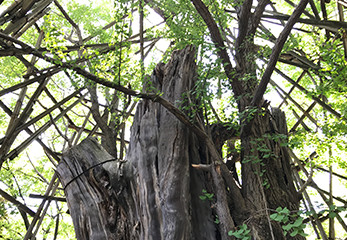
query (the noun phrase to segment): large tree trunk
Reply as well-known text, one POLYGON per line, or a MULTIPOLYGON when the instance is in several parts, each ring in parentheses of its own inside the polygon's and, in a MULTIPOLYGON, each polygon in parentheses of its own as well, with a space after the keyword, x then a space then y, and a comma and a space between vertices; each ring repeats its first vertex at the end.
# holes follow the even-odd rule
MULTIPOLYGON (((202 162, 199 150, 199 142, 186 126, 176 119, 169 111, 158 104, 148 100, 144 100, 139 103, 131 131, 131 139, 127 159, 133 168, 134 176, 132 183, 134 188, 139 188, 135 198, 138 205, 141 227, 141 237, 145 239, 214 239, 214 229, 211 210, 208 203, 200 200, 199 196, 206 187, 203 173, 196 172, 191 167, 191 163, 198 163, 202 162)), ((189 47, 182 51, 174 53, 169 63, 165 66, 158 67, 148 84, 163 92, 163 97, 179 107, 189 104, 183 96, 194 86, 196 69, 195 62, 195 52, 189 47)))
MULTIPOLYGON (((115 159, 99 146, 95 139, 86 139, 79 145, 66 152, 57 169, 64 188, 78 239, 228 239, 227 231, 232 230, 233 224, 240 225, 246 220, 252 230, 252 234, 255 239, 284 239, 280 225, 273 222, 270 229, 267 208, 276 209, 279 205, 294 210, 298 208, 298 199, 291 178, 288 154, 277 139, 266 139, 262 140, 274 154, 271 158, 265 158, 263 152, 253 150, 258 148, 253 140, 270 131, 286 132, 284 116, 274 110, 271 116, 269 112, 255 118, 250 134, 245 135, 242 141, 243 150, 241 155, 243 160, 250 156, 258 156, 262 161, 242 163, 242 196, 234 181, 233 173, 228 171, 223 163, 216 164, 213 154, 208 152, 205 139, 198 138, 193 132, 164 107, 149 100, 141 100, 138 105, 131 130, 131 136, 127 156, 125 161, 115 159), (207 193, 214 193, 213 197, 201 199, 207 193), (264 188, 263 183, 266 179, 269 183, 270 188, 264 188), (207 166, 204 171, 193 166, 207 166), (258 175, 263 169, 264 175, 258 175), (221 222, 215 221, 219 217, 221 222)), ((183 50, 174 52, 170 61, 165 65, 159 64, 144 88, 164 93, 163 97, 188 114, 192 103, 197 103, 188 92, 193 89, 196 80, 195 47, 189 46, 183 50)), ((212 131, 212 137, 216 142, 219 149, 230 134, 225 134, 226 129, 221 127, 221 131, 212 131)))
POLYGON ((299 205, 300 198, 294 186, 293 182, 289 156, 286 144, 287 128, 284 113, 277 109, 272 109, 271 112, 267 110, 259 115, 254 116, 253 123, 249 133, 242 135, 241 139, 242 157, 242 191, 243 195, 247 200, 253 213, 252 219, 249 223, 252 229, 253 234, 258 239, 305 239, 299 235, 294 237, 284 236, 280 225, 275 222, 271 222, 271 227, 269 215, 278 207, 287 208, 292 211, 297 212, 299 205))

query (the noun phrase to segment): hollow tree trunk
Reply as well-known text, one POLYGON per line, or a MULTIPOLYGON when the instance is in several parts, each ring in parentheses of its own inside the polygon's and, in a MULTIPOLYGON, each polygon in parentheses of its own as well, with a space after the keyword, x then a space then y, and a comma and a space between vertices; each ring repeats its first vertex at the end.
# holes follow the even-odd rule
MULTIPOLYGON (((225 229, 234 230, 218 222, 217 212, 227 215, 239 226, 247 219, 255 239, 271 239, 270 230, 266 215, 266 208, 286 207, 297 210, 298 201, 290 175, 289 160, 284 148, 279 145, 279 141, 272 139, 264 141, 275 154, 269 159, 265 158, 262 152, 251 151, 255 147, 252 139, 265 133, 273 127, 279 131, 276 125, 277 117, 271 117, 269 113, 255 119, 251 133, 242 140, 244 148, 242 154, 242 158, 256 154, 264 159, 263 164, 250 162, 243 164, 242 175, 242 192, 231 183, 233 174, 221 163, 223 167, 216 166, 216 171, 203 171, 192 167, 192 164, 215 167, 203 139, 199 139, 193 132, 166 109, 157 103, 144 99, 139 102, 133 123, 128 151, 125 161, 115 159, 100 146, 95 139, 86 139, 79 145, 66 152, 57 169, 61 181, 63 185, 76 233, 77 239, 200 239, 228 239, 225 229), (221 179, 229 187, 217 192, 215 179, 221 179), (221 201, 226 200, 231 211, 220 212, 221 201), (263 188, 263 180, 269 178, 270 189, 263 188), (256 175, 262 168, 266 168, 264 176, 256 175), (215 193, 204 200, 200 197, 207 193, 215 193), (221 192, 227 195, 221 197, 221 192)), ((183 50, 174 52, 171 59, 166 65, 159 64, 146 85, 145 89, 163 92, 163 97, 181 109, 190 109, 190 101, 195 102, 188 93, 194 86, 196 80, 195 47, 189 46, 183 50)), ((272 230, 277 239, 284 239, 280 225, 272 222, 272 230)), ((212 137, 220 143, 228 139, 212 137)), ((224 133, 218 136, 230 136, 224 133)), ((273 112, 273 116, 281 114, 273 112)))

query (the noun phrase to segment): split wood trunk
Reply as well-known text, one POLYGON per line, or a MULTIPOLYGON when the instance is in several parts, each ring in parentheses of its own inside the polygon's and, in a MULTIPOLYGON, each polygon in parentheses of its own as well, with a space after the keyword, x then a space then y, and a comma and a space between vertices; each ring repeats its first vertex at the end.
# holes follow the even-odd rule
MULTIPOLYGON (((215 166, 205 145, 204 139, 200 139, 164 107, 149 100, 141 100, 138 104, 131 131, 130 142, 125 160, 115 159, 100 146, 96 139, 88 138, 75 147, 65 152, 57 170, 64 189, 75 229, 77 239, 122 239, 126 240, 137 239, 179 239, 196 240, 229 239, 224 229, 233 230, 220 221, 217 212, 224 198, 229 207, 223 212, 237 225, 241 225, 246 221, 252 231, 254 239, 271 239, 271 231, 276 239, 284 239, 280 225, 273 222, 270 229, 266 210, 270 208, 275 209, 280 206, 294 210, 298 208, 298 198, 292 182, 288 156, 285 147, 280 146, 280 140, 268 139, 263 140, 274 154, 265 159, 262 152, 255 153, 263 158, 265 165, 251 162, 242 163, 242 188, 225 188, 223 198, 216 190, 215 174, 228 186, 236 186, 229 182, 234 181, 235 171, 219 171, 227 168, 215 166), (192 167, 192 164, 204 164, 217 169, 215 171, 205 171, 192 167), (264 188, 264 179, 269 182, 269 188, 264 188), (207 193, 213 193, 210 198, 202 199, 207 193), (264 170, 264 176, 256 174, 264 170)), ((183 50, 174 52, 167 65, 159 64, 145 85, 144 90, 163 92, 162 96, 189 115, 193 105, 199 103, 190 92, 195 86, 196 78, 195 47, 189 46, 183 50)), ((286 133, 284 115, 276 109, 271 116, 269 112, 258 118, 253 126, 252 136, 246 136, 242 141, 242 158, 255 154, 252 148, 258 148, 251 139, 272 130, 286 133)), ((207 132, 213 132, 211 138, 220 143, 226 141, 224 132, 209 131, 209 127, 205 126, 207 132)), ((219 149, 222 144, 216 144, 219 149)))

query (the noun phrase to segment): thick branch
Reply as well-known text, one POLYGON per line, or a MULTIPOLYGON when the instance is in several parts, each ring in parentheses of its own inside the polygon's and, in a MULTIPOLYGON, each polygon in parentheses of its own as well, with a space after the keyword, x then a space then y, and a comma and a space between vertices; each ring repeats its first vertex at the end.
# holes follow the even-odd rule
POLYGON ((205 5, 201 0, 192 0, 193 3, 196 9, 205 22, 210 32, 213 43, 214 42, 215 46, 217 49, 217 53, 220 58, 221 58, 224 69, 227 76, 230 81, 231 81, 233 90, 235 94, 235 95, 240 96, 243 92, 242 85, 236 78, 235 73, 234 75, 235 70, 233 68, 229 57, 224 44, 224 41, 221 35, 218 27, 216 23, 208 9, 205 5))
POLYGON ((251 103, 251 106, 259 106, 260 103, 263 96, 265 92, 271 76, 275 68, 278 59, 282 49, 294 25, 297 21, 304 10, 308 2, 308 0, 301 0, 298 6, 294 11, 280 35, 277 40, 274 47, 267 66, 260 82, 257 88, 251 103))
POLYGON ((30 209, 25 205, 20 202, 10 195, 1 189, 0 190, 0 195, 7 200, 15 205, 20 209, 27 213, 31 216, 35 216, 35 212, 30 209))
MULTIPOLYGON (((345 22, 332 20, 328 20, 308 19, 300 18, 296 21, 299 23, 302 23, 310 25, 315 26, 337 32, 340 29, 347 29, 347 23, 345 22)), ((290 16, 281 14, 282 15, 276 14, 272 14, 274 15, 263 15, 262 18, 276 19, 279 20, 289 20, 290 16)))
POLYGON ((250 36, 254 35, 257 29, 261 19, 262 15, 265 10, 265 7, 271 2, 268 0, 263 0, 259 2, 258 6, 257 6, 253 15, 253 19, 251 25, 251 29, 249 30, 249 34, 250 36))
POLYGON ((238 36, 236 40, 236 48, 239 49, 242 43, 245 39, 247 35, 248 31, 248 27, 251 13, 252 5, 253 0, 247 0, 242 3, 242 4, 239 15, 238 34, 238 36))

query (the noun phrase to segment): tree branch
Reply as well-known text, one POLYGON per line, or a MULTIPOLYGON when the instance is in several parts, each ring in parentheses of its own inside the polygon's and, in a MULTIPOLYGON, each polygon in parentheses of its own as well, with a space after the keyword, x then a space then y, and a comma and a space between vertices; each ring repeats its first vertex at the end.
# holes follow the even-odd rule
POLYGON ((299 84, 286 75, 278 69, 276 67, 275 71, 294 86, 304 93, 308 96, 309 96, 321 106, 328 111, 333 114, 336 118, 340 119, 341 118, 345 120, 346 120, 346 117, 342 116, 340 113, 335 110, 329 105, 317 97, 315 97, 313 93, 307 90, 299 84))
MULTIPOLYGON (((130 89, 125 87, 106 80, 86 71, 78 66, 74 65, 68 63, 60 62, 61 67, 70 69, 74 71, 80 75, 90 80, 105 86, 112 88, 129 95, 140 98, 152 100, 154 102, 158 102, 176 117, 180 121, 193 131, 203 142, 205 142, 208 149, 214 162, 217 166, 221 165, 221 171, 224 177, 230 173, 217 150, 213 142, 209 137, 204 130, 199 127, 191 122, 189 118, 180 110, 177 107, 167 100, 161 97, 159 93, 144 93, 130 89)), ((32 54, 53 64, 56 64, 54 59, 47 56, 44 56, 39 52, 28 45, 24 43, 10 37, 0 32, 0 38, 4 38, 8 40, 13 40, 20 43, 19 45, 29 50, 32 54)), ((236 183, 231 179, 227 183, 229 187, 237 189, 236 183)), ((239 193, 238 193, 241 197, 241 193, 238 188, 239 193)), ((239 205, 242 203, 234 203, 239 205)), ((226 52, 224 48, 225 54, 226 52)))
POLYGON ((223 40, 218 27, 216 23, 208 9, 205 5, 201 0, 192 0, 193 4, 198 12, 205 22, 210 32, 211 37, 214 44, 217 49, 217 53, 221 60, 226 74, 228 78, 231 82, 234 94, 239 96, 243 93, 243 89, 242 85, 236 77, 235 73, 235 69, 233 68, 223 40))
POLYGON ((31 216, 35 216, 35 212, 30 209, 25 205, 18 201, 13 197, 1 189, 0 190, 0 195, 7 200, 15 205, 20 209, 27 213, 31 216))
POLYGON ((252 6, 252 0, 247 0, 243 2, 241 7, 240 12, 238 15, 239 20, 238 23, 238 35, 236 41, 236 49, 239 49, 247 35, 248 31, 248 24, 250 19, 252 6))
POLYGON ((255 34, 256 30, 258 27, 262 16, 265 10, 265 7, 271 2, 268 0, 261 0, 263 1, 259 1, 259 3, 256 8, 252 17, 253 17, 251 24, 251 27, 248 34, 251 36, 255 34))
POLYGON ((267 66, 260 82, 257 88, 253 98, 251 102, 251 106, 259 106, 265 92, 271 76, 275 68, 278 59, 282 49, 294 25, 297 21, 304 10, 308 2, 308 0, 301 0, 298 6, 294 11, 277 40, 273 49, 267 66))

